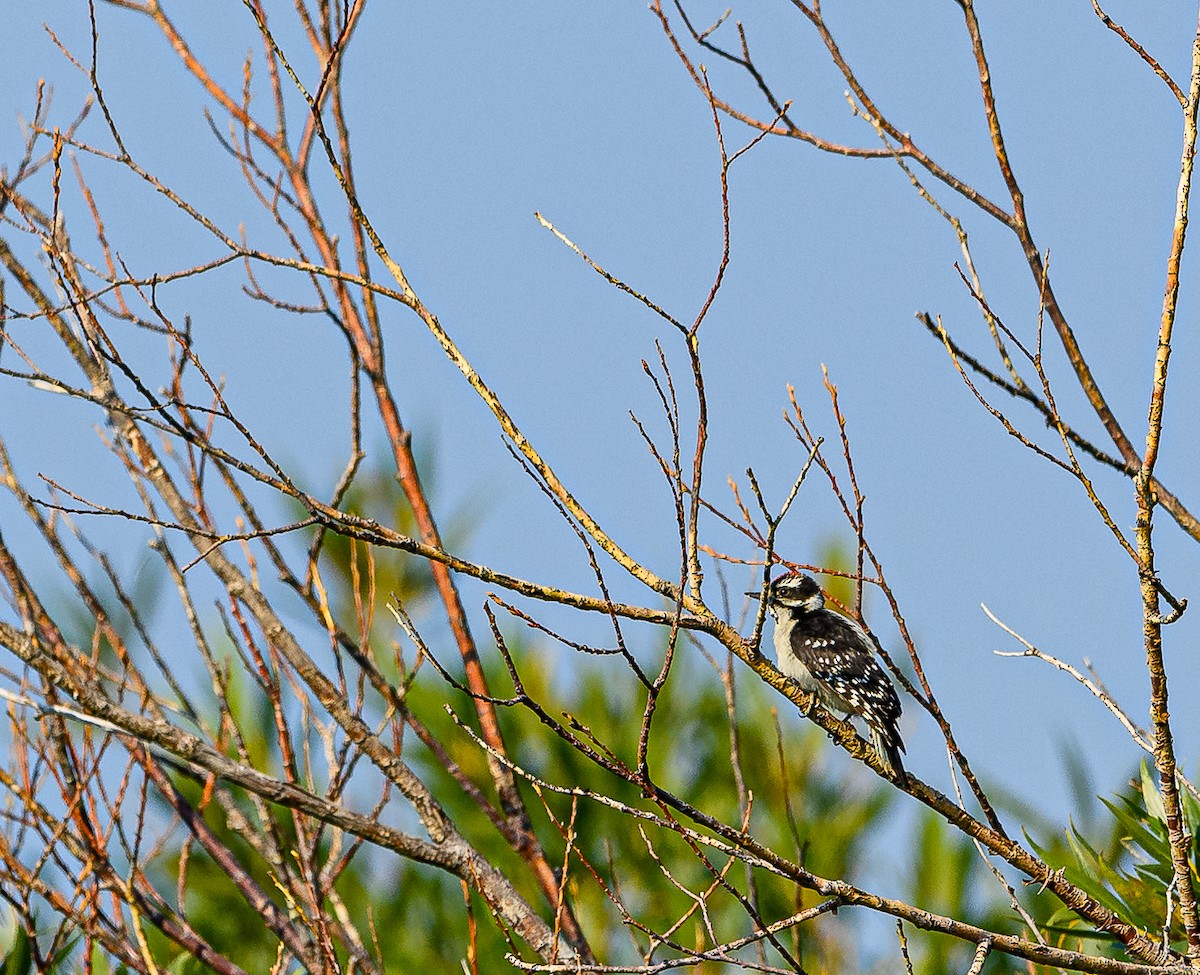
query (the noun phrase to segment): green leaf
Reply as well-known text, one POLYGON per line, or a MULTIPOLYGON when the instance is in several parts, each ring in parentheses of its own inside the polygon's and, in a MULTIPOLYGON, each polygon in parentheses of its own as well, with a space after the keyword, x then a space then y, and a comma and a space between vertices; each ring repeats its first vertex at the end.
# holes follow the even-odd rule
POLYGON ((31 941, 27 932, 23 926, 17 924, 14 928, 12 942, 6 952, 0 970, 4 975, 29 975, 33 969, 31 941))
POLYGON ((1125 800, 1127 808, 1123 809, 1109 800, 1103 798, 1099 799, 1111 812, 1117 824, 1121 827, 1126 839, 1148 854, 1154 854, 1167 851, 1164 845, 1165 836, 1161 836, 1147 826, 1145 821, 1133 805, 1125 800))
POLYGON ((1162 823, 1166 824, 1166 816, 1161 795, 1144 758, 1140 766, 1141 790, 1146 809, 1150 816, 1162 823))

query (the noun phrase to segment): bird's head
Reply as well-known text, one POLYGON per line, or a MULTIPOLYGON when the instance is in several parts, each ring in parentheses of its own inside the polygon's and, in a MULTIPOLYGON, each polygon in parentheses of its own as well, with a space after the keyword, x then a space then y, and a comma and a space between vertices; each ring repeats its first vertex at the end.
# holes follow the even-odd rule
MULTIPOLYGON (((823 608, 825 603, 823 593, 814 579, 806 574, 788 574, 780 577, 771 582, 767 594, 767 605, 774 615, 780 610, 788 610, 803 614, 815 612, 823 608)), ((758 595, 756 592, 748 595, 758 595)))

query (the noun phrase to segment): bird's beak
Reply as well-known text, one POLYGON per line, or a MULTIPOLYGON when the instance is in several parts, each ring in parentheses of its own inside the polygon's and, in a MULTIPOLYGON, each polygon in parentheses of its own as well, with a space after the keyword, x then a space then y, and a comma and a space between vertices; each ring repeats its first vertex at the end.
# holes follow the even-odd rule
POLYGON ((761 591, 749 591, 744 593, 744 595, 757 598, 763 597, 761 591))

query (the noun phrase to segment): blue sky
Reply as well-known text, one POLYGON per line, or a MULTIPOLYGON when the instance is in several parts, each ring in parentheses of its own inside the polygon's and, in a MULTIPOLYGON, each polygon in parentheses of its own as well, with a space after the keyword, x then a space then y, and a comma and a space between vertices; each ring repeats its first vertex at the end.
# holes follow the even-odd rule
MULTIPOLYGON (((765 140, 731 171, 733 253, 727 281, 702 331, 712 420, 706 479, 712 501, 730 500, 721 482, 753 466, 770 497, 781 500, 804 458, 780 416, 791 383, 816 429, 835 437, 820 379, 823 362, 840 388, 867 505, 868 532, 900 599, 931 680, 965 750, 985 776, 1065 817, 1070 805, 1057 754, 1060 741, 1078 742, 1102 793, 1114 789, 1140 756, 1113 718, 1080 687, 1043 664, 991 655, 1014 646, 978 609, 981 601, 1042 648, 1076 664, 1089 657, 1123 705, 1143 721, 1148 703, 1136 575, 1073 481, 1020 447, 976 403, 913 313, 939 313, 964 346, 986 354, 986 332, 956 273, 957 241, 891 162, 831 158, 802 143, 765 140)), ((609 287, 535 221, 538 210, 597 260, 681 318, 692 318, 707 294, 721 249, 718 160, 710 113, 643 3, 377 4, 366 13, 345 73, 363 202, 417 289, 563 479, 630 550, 665 575, 674 572, 675 537, 668 496, 627 412, 664 429, 641 365, 661 338, 681 384, 687 367, 675 335, 635 302, 609 287)), ((1016 2, 981 11, 1000 109, 1037 244, 1050 252, 1054 285, 1106 394, 1135 443, 1142 438, 1181 144, 1179 109, 1163 85, 1095 19, 1088 4, 1016 2)), ((505 452, 489 414, 413 316, 388 312, 391 371, 406 420, 436 450, 441 510, 474 509, 480 522, 467 554, 520 576, 586 587, 590 575, 575 542, 505 452)), ((227 376, 230 398, 274 451, 326 491, 344 461, 346 377, 339 345, 316 320, 287 320, 240 295, 237 268, 162 295, 172 314, 191 314, 203 354, 227 376)), ((827 15, 847 56, 881 106, 933 156, 995 199, 1004 199, 956 4, 826 2, 827 15)), ((207 133, 202 99, 155 31, 129 12, 101 6, 100 75, 127 142, 142 162, 232 230, 251 208, 238 174, 207 133)), ((850 114, 837 77, 804 20, 782 3, 738 8, 756 54, 800 123, 834 139, 873 146, 874 133, 850 114)), ((85 4, 13 5, 0 72, 0 150, 9 164, 19 155, 18 114, 30 115, 37 78, 54 83, 58 124, 74 116, 86 86, 38 26, 44 19, 78 55, 87 56, 85 4)), ((0 414, 26 476, 42 471, 96 498, 129 490, 100 460, 90 422, 52 396, 0 384, 0 414)), ((126 174, 88 163, 113 242, 136 272, 190 265, 219 251, 126 174)), ((1197 337, 1193 260, 1187 258, 1160 474, 1185 500, 1194 502, 1197 337)), ((939 200, 965 221, 991 303, 1014 331, 1031 341, 1038 295, 1012 236, 932 183, 939 200)), ((241 4, 222 2, 172 13, 201 53, 234 88, 254 30, 241 4)), ((1197 755, 1197 669, 1190 664, 1200 618, 1192 612, 1166 633, 1178 750, 1190 770, 1197 755)), ((1113 5, 1112 12, 1185 84, 1194 25, 1184 11, 1113 5)), ((806 561, 845 526, 815 477, 798 498, 778 545, 791 560, 806 561)), ((912 770, 948 791, 945 758, 934 726, 911 705, 905 728, 912 770)), ((1159 560, 1167 586, 1184 595, 1197 591, 1194 547, 1162 516, 1159 560)), ((1064 413, 1102 442, 1055 347, 1046 359, 1064 413)), ((1131 484, 1102 470, 1095 480, 1121 526, 1132 529, 1131 484)), ((741 106, 764 112, 745 79, 710 59, 714 88, 741 106)), ((867 600, 867 620, 894 646, 895 631, 879 598, 867 600)), ((1014 408, 1011 416, 1053 446, 1033 414, 1014 408)), ((722 5, 694 4, 696 23, 714 21, 722 5)), ((749 138, 736 123, 724 123, 731 148, 749 138)), ((729 569, 732 589, 753 582, 747 570, 729 569)))

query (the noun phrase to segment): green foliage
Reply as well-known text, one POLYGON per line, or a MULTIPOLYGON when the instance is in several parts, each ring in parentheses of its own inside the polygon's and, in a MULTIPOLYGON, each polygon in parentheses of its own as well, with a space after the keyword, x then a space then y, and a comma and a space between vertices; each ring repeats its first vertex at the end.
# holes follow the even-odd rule
MULTIPOLYGON (((966 920, 989 930, 1029 935, 1012 909, 1003 890, 981 858, 977 849, 968 837, 951 829, 933 811, 925 810, 920 815, 915 838, 907 847, 914 862, 905 901, 938 914, 966 920)), ((943 935, 922 932, 918 937, 910 937, 909 942, 916 972, 964 972, 970 968, 975 946, 962 940, 943 935)), ((995 953, 987 960, 984 970, 992 975, 1002 972, 1029 972, 1028 964, 995 953)))
MULTIPOLYGON (((827 877, 853 877, 862 870, 874 832, 881 828, 896 794, 856 769, 831 769, 829 747, 820 733, 791 716, 782 721, 787 777, 786 790, 770 706, 776 701, 760 683, 743 678, 737 685, 741 761, 753 803, 751 825, 757 838, 827 877)), ((377 930, 386 971, 458 971, 469 941, 460 881, 442 872, 367 849, 343 873, 336 888, 361 931, 377 930)), ((697 657, 682 659, 662 698, 651 739, 651 769, 658 781, 707 813, 735 823, 742 819, 731 761, 725 698, 718 675, 697 657)), ((698 892, 713 884, 712 876, 687 844, 672 832, 647 828, 643 837, 636 822, 601 804, 581 799, 575 810, 574 827, 582 855, 611 886, 615 881, 635 918, 653 929, 666 930, 692 907, 694 902, 663 877, 663 865, 680 884, 698 892)), ((634 763, 643 702, 633 678, 621 677, 611 660, 563 659, 558 651, 536 649, 513 639, 514 657, 531 696, 570 711, 623 761, 634 763)), ((199 933, 247 971, 269 970, 278 945, 221 870, 196 846, 188 856, 187 918, 199 933)), ((551 732, 526 710, 508 709, 499 716, 515 760, 548 782, 592 790, 633 806, 658 811, 630 785, 613 778, 551 732)), ((471 842, 515 881, 522 894, 548 914, 550 910, 523 864, 432 755, 410 738, 403 750, 471 842)), ((485 755, 443 710, 447 700, 468 723, 474 710, 468 698, 451 690, 427 667, 410 692, 409 702, 463 771, 481 785, 490 782, 485 755)), ((572 857, 567 872, 578 916, 600 954, 611 962, 636 960, 628 930, 585 864, 572 857)), ((853 912, 806 929, 801 951, 812 970, 838 970, 855 955, 853 912)), ((561 865, 564 846, 561 831, 573 817, 570 798, 521 786, 551 863, 561 865)), ((757 879, 760 911, 774 920, 817 902, 816 896, 765 874, 757 879)), ((264 889, 279 894, 269 872, 211 803, 204 818, 264 889)), ((472 898, 483 970, 495 970, 510 947, 478 898, 472 898)), ((717 893, 709 908, 718 935, 731 938, 751 931, 743 907, 727 893, 717 893)), ((154 861, 159 889, 173 890, 180 865, 178 851, 154 861)), ((506 672, 494 653, 486 662, 494 693, 505 694, 506 672)), ((183 962, 184 956, 151 934, 155 957, 183 962)), ((695 916, 675 936, 687 945, 702 934, 695 916)), ((746 890, 745 870, 736 865, 727 876, 738 889, 746 890)), ((180 786, 193 804, 201 802, 200 787, 182 780, 180 786)), ((288 816, 275 817, 283 847, 288 848, 288 816)), ((241 811, 252 822, 257 815, 247 800, 241 811)), ((242 726, 267 730, 252 720, 242 726)))
POLYGON ((36 960, 34 952, 35 946, 27 927, 17 922, 16 914, 9 916, 5 931, 0 931, 0 975, 31 975, 36 971, 41 975, 57 975, 74 970, 71 955, 79 937, 68 937, 49 946, 42 944, 42 957, 36 960))
MULTIPOLYGON (((734 663, 739 760, 753 805, 749 824, 757 839, 818 874, 887 889, 887 879, 872 872, 883 831, 891 848, 905 850, 904 881, 896 896, 929 910, 1000 931, 1021 931, 1021 923, 970 841, 927 811, 897 837, 898 793, 839 758, 821 733, 790 712, 773 717, 781 699, 734 663)), ((602 958, 612 964, 635 962, 646 937, 630 929, 591 873, 619 892, 637 921, 654 930, 668 930, 695 902, 662 875, 665 867, 677 883, 695 892, 710 887, 714 878, 687 843, 669 831, 645 827, 601 803, 562 796, 521 782, 521 788, 552 865, 561 866, 566 825, 571 822, 582 858, 571 856, 567 881, 579 919, 602 958)), ((376 932, 387 971, 458 971, 468 947, 467 911, 460 882, 445 873, 367 849, 343 873, 336 888, 359 930, 376 932)), ((658 708, 650 740, 651 771, 657 781, 706 813, 736 824, 741 818, 721 675, 690 644, 682 644, 658 708)), ((1090 840, 1074 826, 1038 851, 1072 880, 1130 920, 1152 931, 1161 926, 1170 866, 1159 793, 1145 767, 1139 782, 1104 805, 1112 822, 1102 841, 1090 840)), ((557 718, 565 711, 624 763, 634 764, 645 692, 618 657, 585 655, 511 634, 505 639, 528 693, 557 718)), ((198 931, 247 970, 268 970, 278 946, 227 879, 198 849, 191 849, 187 915, 198 931)), ((659 811, 631 786, 601 769, 523 708, 507 708, 499 716, 514 759, 543 781, 595 791, 632 806, 659 811)), ((411 736, 401 749, 475 847, 516 881, 519 891, 548 916, 551 912, 524 865, 436 759, 411 736)), ((408 703, 464 772, 490 792, 486 755, 444 710, 447 702, 465 723, 473 724, 473 704, 426 667, 409 692, 408 703)), ((784 942, 811 972, 865 970, 873 960, 861 958, 863 913, 848 909, 818 921, 784 942)), ((906 929, 915 969, 927 973, 966 971, 974 948, 960 940, 906 929)), ((1079 919, 1026 889, 1021 898, 1057 944, 1094 951, 1098 945, 1079 919)), ((755 879, 760 914, 771 921, 818 902, 815 895, 765 873, 755 879)), ((482 971, 501 970, 503 953, 516 949, 488 918, 486 905, 472 895, 482 971)), ((707 905, 715 932, 724 939, 750 933, 745 910, 729 893, 716 892, 707 905)), ((268 891, 277 891, 269 872, 211 806, 205 818, 268 891)), ((500 655, 483 650, 493 694, 512 692, 500 655)), ((997 953, 984 966, 988 975, 1029 969, 997 953)), ((179 857, 160 857, 160 889, 172 889, 179 857)), ((689 946, 704 936, 695 915, 673 937, 689 946)), ((235 712, 254 706, 253 688, 235 679, 235 712)), ((244 713, 239 723, 271 739, 262 715, 244 713)), ((748 892, 745 869, 737 864, 726 875, 731 885, 748 892)), ((643 667, 657 666, 662 651, 640 650, 643 667)), ((160 957, 185 963, 161 941, 151 940, 160 957)), ((1189 828, 1200 822, 1195 801, 1186 799, 1189 828)), ((897 954, 875 960, 883 970, 898 967, 897 954)), ((276 820, 286 849, 289 820, 276 820)), ((197 786, 183 785, 193 803, 201 799, 197 786)), ((403 816, 398 801, 385 817, 403 816)), ((718 870, 725 864, 706 850, 718 870)), ((1119 945, 1100 946, 1118 956, 1119 945)))
POLYGON ((5 950, 3 961, 0 965, 0 975, 29 975, 33 970, 32 944, 27 931, 21 925, 14 925, 10 934, 10 941, 5 950))
MULTIPOLYGON (((896 895, 920 907, 999 931, 1021 931, 1020 921, 970 841, 929 811, 897 823, 908 807, 893 788, 840 756, 819 731, 735 660, 708 660, 694 644, 681 640, 652 725, 648 761, 653 780, 703 812, 734 825, 746 818, 755 839, 822 877, 844 879, 896 895), (896 855, 879 856, 884 848, 904 851, 900 877, 881 875, 879 863, 895 866, 896 855), (730 728, 726 681, 734 700, 734 729, 730 728)), ((690 892, 705 892, 728 864, 712 848, 693 848, 675 832, 646 824, 596 800, 565 796, 521 780, 519 785, 550 863, 561 869, 568 828, 578 849, 566 863, 567 884, 578 919, 600 958, 609 964, 636 963, 649 944, 638 924, 692 947, 708 939, 690 892), (609 894, 619 894, 636 923, 624 919, 609 894)), ((335 888, 344 910, 389 971, 460 971, 469 948, 468 910, 475 918, 480 972, 505 971, 504 952, 529 953, 490 920, 486 905, 445 872, 364 846, 340 873, 335 888)), ((601 742, 617 762, 635 766, 646 692, 620 656, 582 654, 514 628, 505 641, 528 694, 587 743, 601 742)), ((1113 818, 1113 832, 1098 845, 1073 827, 1042 854, 1115 910, 1154 930, 1161 925, 1170 867, 1159 796, 1144 768, 1141 786, 1105 804, 1113 818)), ((332 614, 349 633, 363 633, 365 646, 392 680, 399 677, 392 650, 400 637, 383 605, 393 592, 419 619, 433 592, 427 564, 400 553, 372 551, 338 536, 325 537, 319 568, 332 614)), ((184 853, 179 830, 146 867, 160 892, 173 892, 186 862, 186 918, 214 948, 248 971, 269 971, 278 959, 278 943, 223 871, 194 843, 184 853)), ((629 784, 591 761, 525 708, 500 708, 501 728, 515 762, 545 783, 579 788, 658 815, 664 811, 629 784)), ((407 731, 399 748, 470 842, 547 918, 553 913, 524 863, 435 756, 407 731)), ((811 973, 901 968, 894 932, 866 937, 864 925, 880 921, 863 910, 845 909, 781 937, 788 951, 811 973), (863 957, 867 943, 880 957, 863 957)), ((446 710, 473 727, 474 704, 425 665, 407 692, 406 703, 465 775, 493 796, 487 756, 446 710)), ((250 760, 264 771, 282 772, 272 710, 255 682, 236 663, 229 668, 228 705, 250 760)), ((262 889, 287 910, 298 910, 256 851, 227 824, 225 813, 198 784, 179 776, 178 787, 262 889)), ((723 873, 725 883, 756 903, 767 923, 818 903, 818 896, 771 874, 735 864, 723 873)), ((415 535, 415 518, 393 480, 378 471, 364 471, 343 503, 349 509, 415 535)), ((908 928, 908 947, 917 971, 934 975, 968 969, 974 945, 908 928)), ((740 898, 718 887, 705 903, 712 929, 722 941, 751 933, 753 927, 740 898)), ((148 944, 162 970, 191 975, 204 967, 147 926, 148 944)), ((1034 916, 1056 926, 1063 944, 1088 936, 1078 920, 1026 891, 1034 916)), ((656 673, 665 654, 662 631, 632 628, 627 636, 643 669, 656 673)), ((1 975, 23 975, 33 969, 31 947, 22 928, 8 936, 1 975)), ((513 693, 500 652, 487 641, 479 646, 493 695, 513 693)), ((268 828, 283 851, 296 848, 296 822, 277 807, 268 828)), ((431 611, 430 640, 442 663, 455 672, 461 665, 431 611)), ((420 831, 402 800, 395 796, 381 819, 420 831)), ((853 607, 854 583, 829 575, 821 581, 846 607, 853 607)), ((851 550, 834 541, 820 549, 822 565, 848 566, 851 550)), ((342 855, 327 832, 320 836, 314 871, 342 855)), ((997 953, 984 966, 989 975, 1028 969, 997 953)), ((257 804, 235 790, 240 815, 262 826, 257 804)), ((106 973, 123 970, 97 950, 92 967, 106 973)), ((1190 829, 1198 824, 1197 805, 1186 798, 1190 829)))
MULTIPOLYGON (((880 828, 896 794, 853 769, 831 770, 824 736, 790 716, 783 721, 786 786, 770 707, 779 700, 743 672, 736 686, 740 756, 746 787, 753 796, 751 826, 757 839, 826 876, 853 876, 861 870, 873 832, 880 828)), ((650 741, 650 769, 657 781, 706 813, 734 824, 742 820, 732 762, 724 692, 717 675, 691 647, 684 646, 660 702, 650 741)), ((698 892, 713 884, 712 875, 685 842, 672 832, 645 827, 597 801, 581 800, 575 808, 574 827, 582 856, 610 885, 615 882, 634 917, 654 930, 667 930, 695 904, 662 875, 664 865, 679 884, 698 892)), ((539 652, 510 640, 527 691, 536 699, 568 711, 624 763, 634 765, 645 692, 614 658, 562 657, 571 650, 539 652), (564 698, 560 670, 570 670, 571 690, 564 698)), ((502 712, 502 726, 518 763, 548 782, 591 790, 636 807, 658 812, 635 788, 603 771, 523 709, 502 712)), ((587 866, 572 858, 568 870, 577 911, 598 952, 612 963, 635 961, 629 931, 622 928, 619 913, 591 877, 587 866)), ((487 775, 481 752, 454 725, 424 705, 442 700, 446 692, 434 681, 420 680, 413 689, 412 701, 456 760, 475 775, 487 775)), ((423 768, 473 842, 497 863, 517 865, 514 857, 432 761, 423 768)), ((551 816, 565 829, 573 814, 570 797, 523 789, 552 864, 561 864, 564 844, 551 816)), ((776 877, 761 874, 755 882, 762 916, 776 920, 818 900, 776 877)), ((836 969, 849 948, 835 932, 846 925, 851 914, 829 924, 830 937, 806 931, 805 959, 836 969)), ((719 936, 732 938, 750 931, 743 907, 727 893, 717 893, 708 908, 719 936)), ((415 942, 447 953, 426 963, 453 966, 463 954, 462 921, 447 940, 423 933, 415 942)), ((688 945, 697 936, 699 920, 695 917, 675 936, 688 945)), ((506 681, 491 661, 492 692, 503 695, 506 681)), ((727 878, 745 892, 744 868, 734 867, 727 878)), ((464 717, 470 714, 470 702, 460 697, 453 706, 464 717)), ((528 886, 522 890, 536 904, 541 896, 528 886)), ((436 922, 426 909, 417 923, 436 922)), ((481 946, 481 958, 502 946, 481 946)), ((707 852, 719 870, 724 860, 707 852)))
MULTIPOLYGON (((1100 799, 1110 816, 1106 837, 1089 839, 1074 821, 1058 840, 1034 847, 1049 864, 1064 871, 1066 878, 1131 924, 1148 933, 1162 933, 1166 920, 1169 887, 1172 907, 1169 936, 1173 947, 1186 949, 1182 925, 1176 910, 1178 899, 1171 884, 1174 876, 1163 800, 1153 774, 1143 760, 1137 777, 1111 799, 1100 799)), ((1062 907, 1048 919, 1048 925, 1070 940, 1111 942, 1107 936, 1095 933, 1072 911, 1062 907)), ((1180 793, 1186 832, 1193 838, 1190 857, 1193 880, 1200 876, 1200 849, 1195 838, 1200 827, 1200 805, 1186 789, 1180 793)), ((1110 955, 1123 956, 1118 944, 1101 944, 1110 955)))

